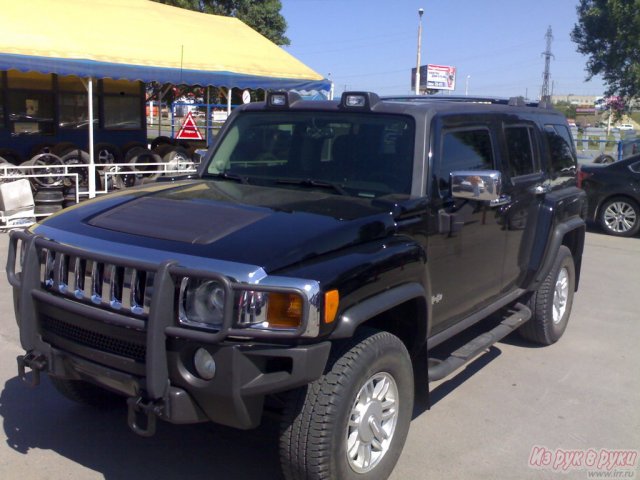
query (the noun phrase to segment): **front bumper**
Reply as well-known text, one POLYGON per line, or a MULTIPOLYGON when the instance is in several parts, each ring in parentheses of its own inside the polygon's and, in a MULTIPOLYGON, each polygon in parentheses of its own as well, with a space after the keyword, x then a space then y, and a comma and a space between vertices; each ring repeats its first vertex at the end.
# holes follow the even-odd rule
MULTIPOLYGON (((258 425, 262 414, 265 395, 284 391, 307 384, 322 375, 330 350, 330 342, 293 346, 259 343, 254 340, 233 340, 228 317, 220 331, 214 333, 190 330, 176 325, 174 304, 176 271, 182 269, 170 260, 159 265, 125 263, 123 266, 154 272, 153 292, 145 316, 130 315, 74 299, 43 286, 42 250, 50 247, 64 253, 52 268, 57 271, 64 256, 87 254, 25 232, 12 233, 8 256, 7 275, 14 289, 21 344, 28 354, 18 358, 21 377, 30 367, 37 376, 41 371, 63 379, 87 381, 129 397, 129 424, 137 433, 148 434, 156 417, 175 423, 191 423, 209 420, 238 428, 251 428, 258 425), (204 380, 196 375, 193 365, 193 355, 198 348, 205 348, 210 352, 216 364, 216 374, 212 380, 204 380), (17 274, 18 240, 23 242, 22 270, 17 274)), ((92 255, 92 261, 113 262, 123 260, 92 255)))

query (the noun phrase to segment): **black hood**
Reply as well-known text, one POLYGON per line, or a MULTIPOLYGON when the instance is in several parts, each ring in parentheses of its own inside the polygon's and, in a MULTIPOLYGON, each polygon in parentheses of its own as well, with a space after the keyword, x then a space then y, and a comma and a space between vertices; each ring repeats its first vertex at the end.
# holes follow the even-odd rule
POLYGON ((394 211, 398 211, 398 202, 337 195, 312 190, 265 187, 235 183, 231 181, 206 181, 199 180, 174 183, 160 183, 84 203, 53 216, 43 222, 43 232, 54 238, 57 230, 99 238, 119 243, 150 247, 159 250, 239 262, 263 267, 267 272, 276 270, 316 256, 390 235, 395 231, 394 211))

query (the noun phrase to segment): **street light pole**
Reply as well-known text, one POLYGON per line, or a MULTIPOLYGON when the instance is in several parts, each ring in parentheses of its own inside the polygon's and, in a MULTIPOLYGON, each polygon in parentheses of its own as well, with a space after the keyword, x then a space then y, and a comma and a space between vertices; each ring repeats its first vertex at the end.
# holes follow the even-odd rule
POLYGON ((417 61, 416 65, 415 86, 415 94, 418 95, 420 94, 420 74, 421 52, 421 48, 422 26, 422 18, 424 11, 421 7, 418 11, 419 17, 419 22, 417 44, 417 61))

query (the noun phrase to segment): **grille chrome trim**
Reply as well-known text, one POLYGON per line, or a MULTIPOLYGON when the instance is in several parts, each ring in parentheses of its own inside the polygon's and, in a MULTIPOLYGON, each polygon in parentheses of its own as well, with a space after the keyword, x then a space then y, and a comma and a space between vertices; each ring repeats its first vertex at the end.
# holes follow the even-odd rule
POLYGON ((68 285, 67 281, 68 271, 68 263, 69 259, 67 255, 58 252, 55 256, 54 270, 54 283, 60 293, 65 294, 68 292, 68 285))
POLYGON ((40 260, 41 282, 45 290, 54 292, 75 300, 85 301, 100 307, 116 311, 127 312, 140 316, 148 316, 153 292, 153 285, 154 273, 130 267, 120 266, 114 263, 100 262, 92 259, 75 256, 43 248, 40 260))

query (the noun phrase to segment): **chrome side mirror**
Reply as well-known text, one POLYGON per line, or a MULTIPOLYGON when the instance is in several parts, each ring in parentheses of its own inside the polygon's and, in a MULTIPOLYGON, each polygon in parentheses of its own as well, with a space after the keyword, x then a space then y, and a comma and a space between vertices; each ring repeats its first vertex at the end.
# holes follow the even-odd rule
POLYGON ((454 198, 457 198, 489 202, 493 205, 497 205, 502 199, 502 181, 500 172, 493 170, 471 170, 469 171, 455 171, 450 173, 452 194, 454 198))

